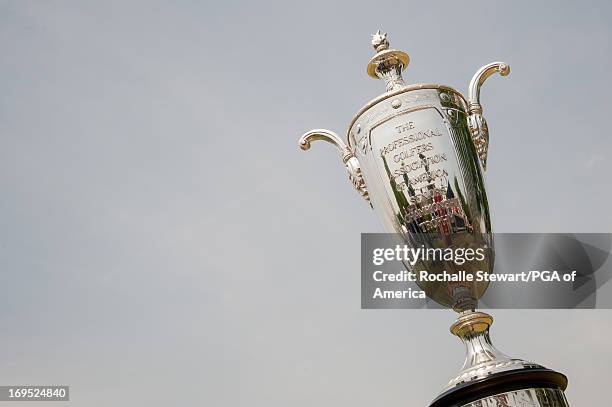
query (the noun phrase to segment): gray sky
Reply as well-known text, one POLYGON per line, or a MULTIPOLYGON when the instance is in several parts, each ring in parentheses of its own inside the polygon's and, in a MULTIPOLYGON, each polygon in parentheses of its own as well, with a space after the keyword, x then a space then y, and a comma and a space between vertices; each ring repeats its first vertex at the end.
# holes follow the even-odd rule
MULTIPOLYGON (((471 75, 483 64, 502 59, 513 67, 509 78, 492 78, 483 89, 482 99, 492 136, 487 181, 494 228, 498 232, 610 232, 610 133, 611 7, 609 3, 465 2, 310 2, 152 2, 0 1, 0 270, 0 384, 69 384, 74 406, 151 406, 184 405, 229 406, 426 405, 460 368, 464 354, 461 344, 447 332, 454 317, 451 311, 361 310, 359 295, 360 233, 382 231, 375 216, 349 185, 333 148, 318 144, 308 155, 298 150, 297 139, 308 128, 327 127, 343 133, 356 110, 383 90, 383 85, 366 77, 365 67, 372 54, 369 35, 378 28, 388 31, 392 45, 411 54, 406 82, 441 82, 465 92, 471 75)), ((594 405, 603 400, 612 374, 611 311, 494 311, 493 340, 504 352, 560 370, 570 377, 568 396, 575 406, 594 405)))

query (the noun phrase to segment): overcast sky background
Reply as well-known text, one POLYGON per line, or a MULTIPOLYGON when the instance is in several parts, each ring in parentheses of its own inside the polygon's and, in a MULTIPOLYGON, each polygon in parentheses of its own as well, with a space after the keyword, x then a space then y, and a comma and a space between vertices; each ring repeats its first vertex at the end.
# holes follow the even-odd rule
MULTIPOLYGON (((465 2, 309 2, 142 2, 0 1, 0 327, 0 384, 70 384, 72 406, 315 406, 426 405, 461 367, 465 350, 447 331, 455 316, 450 311, 360 310, 360 233, 383 231, 374 214, 351 188, 333 147, 318 144, 306 155, 297 146, 298 137, 309 128, 326 127, 343 133, 356 110, 383 91, 383 84, 366 77, 365 67, 372 54, 369 35, 378 28, 388 31, 392 47, 403 49, 412 56, 405 81, 443 83, 465 92, 470 78, 481 65, 498 59, 510 63, 513 73, 508 78, 491 77, 481 95, 492 136, 487 181, 494 228, 497 232, 612 232, 610 177, 612 91, 611 3, 465 2)), ((504 352, 558 369, 569 376, 568 398, 576 407, 601 403, 612 379, 612 311, 494 311, 493 340, 504 352)))

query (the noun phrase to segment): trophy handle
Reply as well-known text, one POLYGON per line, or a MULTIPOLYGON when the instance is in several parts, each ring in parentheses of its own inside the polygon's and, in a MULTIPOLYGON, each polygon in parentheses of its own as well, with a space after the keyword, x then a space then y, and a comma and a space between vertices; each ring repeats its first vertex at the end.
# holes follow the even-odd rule
POLYGON ((309 131, 302 136, 299 141, 300 148, 305 151, 310 149, 312 142, 320 140, 328 142, 335 145, 338 149, 342 162, 344 163, 348 173, 349 179, 355 188, 368 203, 372 207, 368 192, 362 174, 359 162, 358 160, 349 148, 334 131, 323 129, 315 129, 309 131))
POLYGON ((508 64, 501 62, 493 62, 482 67, 475 73, 469 84, 468 101, 468 123, 472 138, 484 170, 486 170, 487 157, 489 141, 489 133, 487 124, 483 114, 483 110, 480 101, 480 88, 489 77, 498 72, 502 76, 507 76, 510 72, 510 68, 508 64))

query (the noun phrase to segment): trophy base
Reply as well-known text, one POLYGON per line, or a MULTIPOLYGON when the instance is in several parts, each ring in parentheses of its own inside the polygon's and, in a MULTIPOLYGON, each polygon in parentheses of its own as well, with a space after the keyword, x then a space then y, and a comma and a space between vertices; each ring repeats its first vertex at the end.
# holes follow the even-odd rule
POLYGON ((563 374, 544 368, 533 368, 508 371, 493 374, 485 378, 464 383, 444 392, 433 401, 429 407, 570 407, 563 392, 567 385, 567 379, 563 374))
POLYGON ((461 313, 458 319, 451 327, 451 332, 462 340, 466 346, 467 353, 463 368, 456 377, 451 380, 439 396, 431 403, 429 407, 570 407, 563 392, 567 386, 567 379, 564 375, 534 363, 508 357, 494 347, 490 339, 489 330, 494 318, 484 312, 466 311, 461 313))

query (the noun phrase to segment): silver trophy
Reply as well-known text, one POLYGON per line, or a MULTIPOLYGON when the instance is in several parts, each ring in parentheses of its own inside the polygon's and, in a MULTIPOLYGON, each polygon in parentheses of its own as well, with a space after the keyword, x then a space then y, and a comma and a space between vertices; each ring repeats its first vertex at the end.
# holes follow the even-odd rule
MULTIPOLYGON (((395 234, 402 244, 432 248, 474 247, 484 249, 487 254, 483 261, 470 264, 473 270, 493 271, 494 249, 487 196, 484 179, 489 141, 489 132, 480 101, 480 89, 484 82, 493 74, 508 75, 511 69, 504 62, 494 62, 480 68, 470 81, 467 99, 452 87, 436 84, 406 84, 401 76, 410 61, 406 52, 390 49, 386 34, 379 31, 373 36, 372 43, 376 53, 367 66, 368 76, 385 81, 386 92, 367 103, 355 116, 349 126, 345 142, 333 131, 320 129, 312 130, 302 136, 299 143, 302 150, 308 150, 314 140, 322 140, 334 144, 338 149, 352 185, 376 212, 386 231, 395 234)), ((493 346, 488 331, 494 319, 486 313, 474 311, 487 286, 486 282, 452 283, 417 282, 430 299, 459 312, 459 317, 450 330, 466 344, 467 354, 463 368, 448 384, 430 406, 435 407, 452 406, 487 407, 569 406, 563 393, 568 383, 564 375, 536 364, 506 356, 493 346)), ((441 263, 417 264, 412 267, 426 267, 433 272, 452 269, 452 265, 441 263)))

